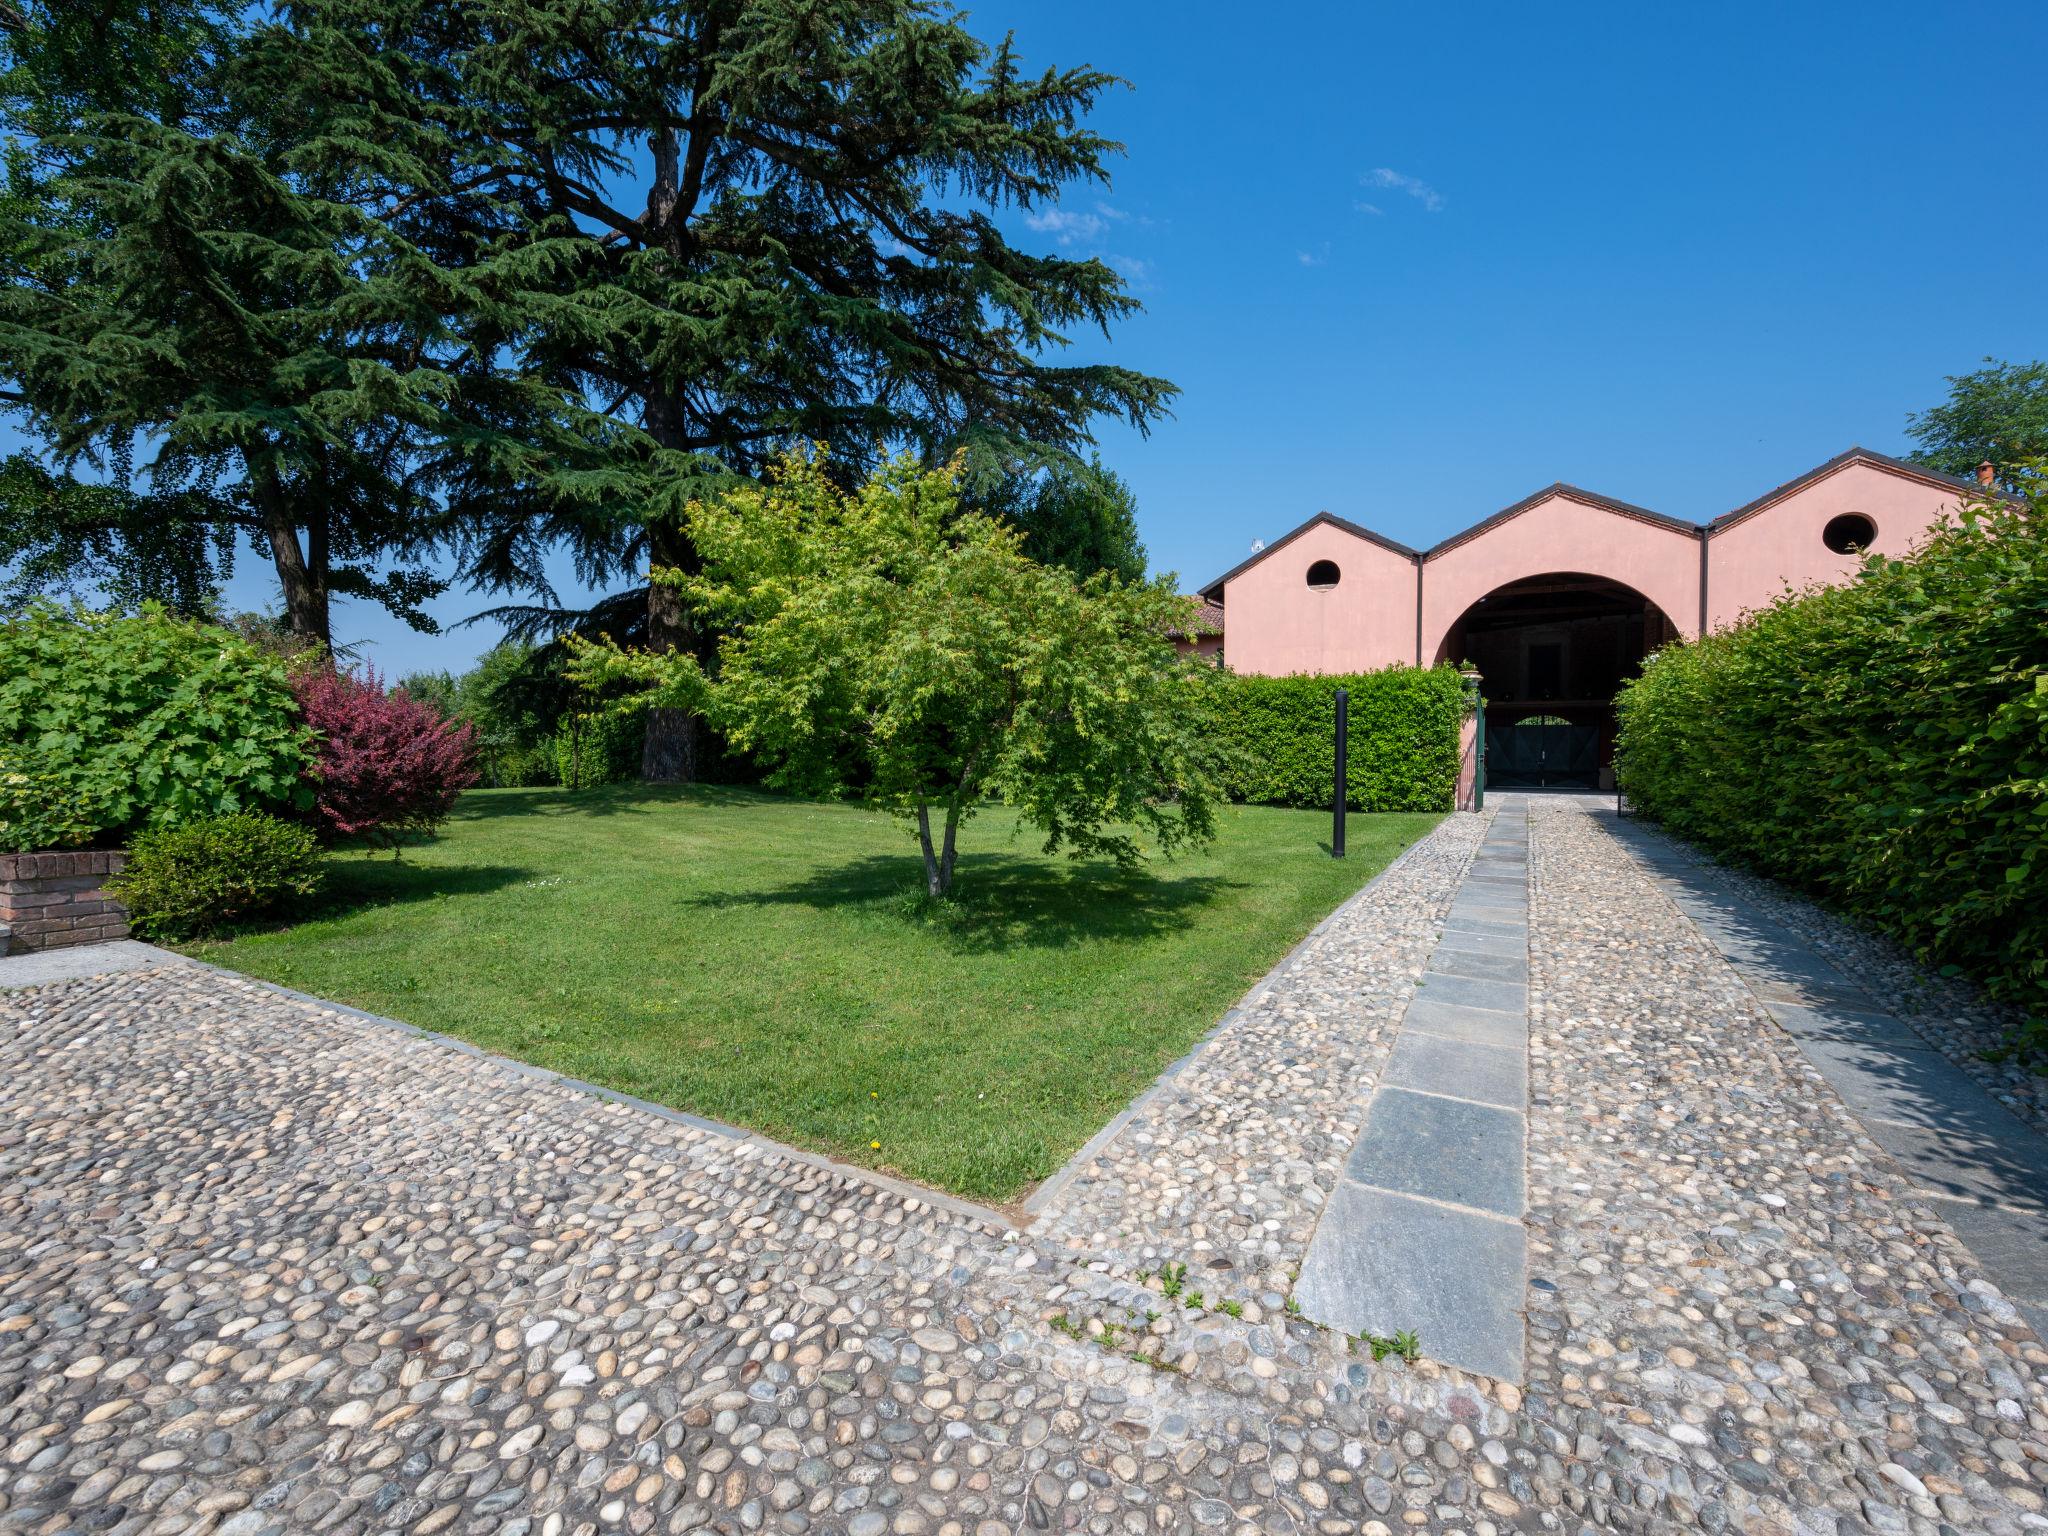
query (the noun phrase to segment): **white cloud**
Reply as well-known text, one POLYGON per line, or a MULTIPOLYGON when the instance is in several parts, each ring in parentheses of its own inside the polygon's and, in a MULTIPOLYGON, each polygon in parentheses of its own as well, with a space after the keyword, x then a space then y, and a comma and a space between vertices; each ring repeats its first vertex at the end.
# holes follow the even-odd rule
POLYGON ((1155 270, 1153 263, 1146 259, 1134 256, 1114 253, 1104 253, 1103 259, 1130 281, 1133 286, 1139 288, 1149 287, 1155 270))
POLYGON ((1059 244, 1069 246, 1098 238, 1106 227, 1105 220, 1096 214, 1072 211, 1052 207, 1025 213, 1025 224, 1035 231, 1052 234, 1059 244))
POLYGON ((1383 216, 1384 210, 1377 205, 1364 201, 1359 201, 1354 204, 1357 211, 1374 216, 1383 216))
POLYGON ((1362 185, 1387 190, 1400 191, 1422 203, 1425 209, 1431 212, 1441 211, 1444 201, 1441 195, 1425 181, 1382 166, 1369 172, 1361 180, 1362 185))
POLYGON ((1097 212, 1107 219, 1118 222, 1128 221, 1132 216, 1126 211, 1117 208, 1105 201, 1098 200, 1095 205, 1097 212))
POLYGON ((1331 248, 1329 242, 1324 242, 1315 250, 1297 250, 1297 260, 1302 267, 1318 267, 1326 264, 1329 258, 1331 248))

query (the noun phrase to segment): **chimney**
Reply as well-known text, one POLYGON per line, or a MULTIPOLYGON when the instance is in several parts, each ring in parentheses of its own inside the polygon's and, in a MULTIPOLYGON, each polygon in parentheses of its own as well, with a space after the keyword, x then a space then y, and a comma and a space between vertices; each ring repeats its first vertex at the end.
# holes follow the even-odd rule
POLYGON ((1986 489, 1992 488, 1996 482, 1996 471, 1992 461, 1986 460, 1977 467, 1976 476, 1978 483, 1986 489))

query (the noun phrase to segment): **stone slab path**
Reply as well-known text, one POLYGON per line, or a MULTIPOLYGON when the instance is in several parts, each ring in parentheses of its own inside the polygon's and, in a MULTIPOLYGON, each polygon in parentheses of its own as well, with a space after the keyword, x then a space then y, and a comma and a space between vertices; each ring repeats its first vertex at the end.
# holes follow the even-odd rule
POLYGON ((859 1536, 1262 1536, 1737 1531, 1765 1536, 2048 1534, 2048 1349, 1956 1224, 1960 1206, 1886 1150, 1597 804, 1528 799, 1525 1333, 1520 1385, 1434 1360, 1376 1363, 1287 1304, 1388 1078, 1427 1081, 1442 1048, 1404 1046, 1427 994, 1505 946, 1447 945, 1459 900, 1499 817, 1455 817, 1337 913, 1049 1198, 1029 1230, 242 979, 190 966, 154 966, 0 992, 0 1532, 284 1536, 284 1532, 859 1536), (1187 1283, 1169 1296, 1160 1264, 1186 1264, 1187 1283))
POLYGON ((1343 1174, 1306 1254, 1294 1296, 1305 1315, 1347 1333, 1388 1337, 1411 1331, 1427 1339, 1433 1359, 1519 1384, 1522 1379, 1526 1283, 1525 1184, 1528 1027, 1528 824, 1521 802, 1503 801, 1446 911, 1443 936, 1416 985, 1343 1174))

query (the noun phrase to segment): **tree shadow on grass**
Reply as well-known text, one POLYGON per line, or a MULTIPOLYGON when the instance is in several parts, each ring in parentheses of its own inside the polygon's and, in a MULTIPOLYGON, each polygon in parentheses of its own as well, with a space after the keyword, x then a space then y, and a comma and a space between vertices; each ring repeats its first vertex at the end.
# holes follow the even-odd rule
POLYGON ((701 784, 667 785, 625 783, 570 790, 557 787, 493 790, 463 795, 449 819, 455 822, 480 822, 533 817, 605 817, 648 814, 669 807, 693 805, 709 808, 768 803, 789 803, 785 798, 745 787, 701 784))
POLYGON ((438 866, 411 860, 384 858, 329 861, 323 892, 309 903, 302 916, 328 919, 365 908, 431 901, 447 897, 486 894, 537 878, 537 871, 524 867, 501 865, 438 866))
POLYGON ((1245 883, 1211 875, 1162 876, 1099 862, 1056 865, 1039 860, 986 852, 959 856, 953 896, 936 902, 924 894, 922 866, 916 858, 872 854, 821 870, 800 882, 769 890, 713 891, 684 901, 685 906, 723 910, 750 907, 800 906, 822 911, 864 909, 931 933, 959 953, 989 953, 1021 948, 1062 948, 1093 941, 1144 939, 1178 931, 1226 893, 1245 888, 1245 883))

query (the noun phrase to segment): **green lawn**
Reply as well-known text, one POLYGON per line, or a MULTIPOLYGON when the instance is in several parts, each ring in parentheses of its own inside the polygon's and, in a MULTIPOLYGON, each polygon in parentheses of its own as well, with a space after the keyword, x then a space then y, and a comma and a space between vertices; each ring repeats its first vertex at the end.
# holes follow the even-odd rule
POLYGON ((853 807, 792 801, 730 788, 477 791, 466 795, 441 838, 403 855, 336 854, 322 914, 288 930, 248 935, 194 951, 231 968, 467 1039, 479 1046, 985 1200, 1008 1201, 1051 1173, 1333 907, 1439 820, 1428 813, 1352 817, 1347 861, 1328 858, 1326 815, 1264 808, 1227 809, 1211 850, 1132 874, 1042 855, 1007 812, 988 811, 964 828, 954 909, 935 917, 917 897, 921 872, 906 824, 853 807))

